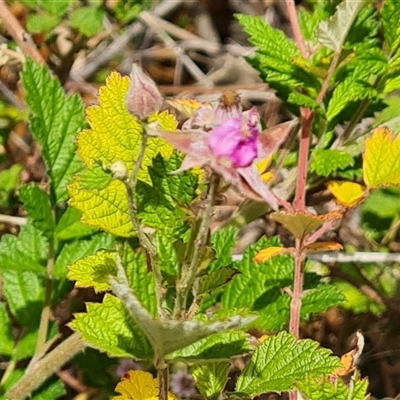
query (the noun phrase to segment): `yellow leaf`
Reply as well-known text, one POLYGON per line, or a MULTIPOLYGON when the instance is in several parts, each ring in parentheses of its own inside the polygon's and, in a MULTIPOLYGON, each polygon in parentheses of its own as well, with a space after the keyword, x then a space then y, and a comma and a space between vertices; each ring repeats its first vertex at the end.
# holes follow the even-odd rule
POLYGON ((381 186, 396 185, 400 185, 400 136, 395 137, 394 133, 386 127, 381 127, 375 129, 371 138, 366 139, 365 146, 365 150, 363 160, 363 168, 364 180, 368 187, 373 188, 373 189, 381 186))
POLYGON ((290 253, 294 250, 293 248, 275 247, 270 247, 260 251, 256 254, 254 258, 254 262, 265 262, 269 260, 271 258, 276 256, 290 253))
POLYGON ((328 184, 328 188, 332 193, 335 197, 337 202, 345 207, 353 207, 359 204, 364 198, 366 194, 365 187, 357 183, 341 181, 330 181, 328 184))
MULTIPOLYGON (((143 127, 136 118, 129 113, 125 104, 125 98, 129 85, 129 77, 124 77, 113 71, 106 80, 106 85, 99 89, 99 105, 87 108, 87 117, 90 128, 79 133, 77 137, 78 154, 86 165, 87 171, 91 172, 94 178, 96 177, 95 171, 103 168, 105 170, 116 163, 126 166, 128 175, 132 172, 139 150, 143 131, 143 127)), ((68 189, 71 197, 70 204, 83 212, 82 221, 89 225, 97 226, 108 232, 125 237, 133 236, 133 229, 129 213, 129 208, 125 186, 122 182, 110 178, 108 181, 102 178, 102 183, 84 184, 84 179, 77 175, 68 189)), ((160 138, 149 137, 141 169, 139 173, 139 179, 151 185, 147 167, 152 164, 152 160, 159 152, 166 160, 171 156, 174 150, 172 145, 160 138)), ((177 129, 177 122, 174 116, 166 111, 159 113, 155 113, 148 118, 149 123, 158 121, 162 128, 169 131, 177 129)), ((85 175, 91 177, 90 173, 85 175)))
MULTIPOLYGON (((111 400, 158 400, 159 391, 158 380, 154 378, 149 372, 129 370, 117 385, 115 391, 121 394, 120 396, 114 396, 111 400)), ((168 395, 168 400, 177 400, 176 396, 169 392, 168 395)))
POLYGON ((274 154, 272 154, 264 159, 258 162, 257 162, 256 166, 260 174, 262 174, 266 172, 272 161, 274 154))
MULTIPOLYGON (((112 72, 106 80, 106 86, 101 87, 99 91, 99 105, 89 107, 86 111, 90 128, 79 133, 77 138, 78 154, 89 168, 93 167, 94 163, 99 161, 108 167, 115 162, 120 161, 124 162, 129 172, 131 172, 138 154, 143 130, 138 120, 127 111, 125 103, 125 98, 129 85, 129 77, 122 77, 116 72, 112 72)), ((173 151, 173 146, 159 138, 150 137, 148 143, 142 167, 138 178, 151 184, 146 167, 151 165, 152 159, 160 152, 164 158, 169 158, 173 151)), ((164 130, 176 130, 177 124, 175 117, 167 112, 152 114, 148 122, 159 121, 164 130)))
POLYGON ((85 224, 99 227, 106 231, 119 236, 128 237, 133 235, 133 227, 129 212, 129 207, 125 185, 120 180, 112 180, 107 187, 100 189, 84 189, 80 182, 80 177, 76 176, 74 181, 69 185, 68 190, 71 197, 70 204, 74 207, 83 212, 82 220, 85 224))
POLYGON ((364 347, 365 342, 364 337, 361 332, 356 332, 356 341, 357 339, 356 347, 352 350, 345 354, 341 358, 342 368, 337 369, 335 372, 335 376, 345 376, 354 371, 356 367, 364 347))
POLYGON ((343 249, 343 246, 339 243, 331 241, 327 242, 316 242, 309 245, 305 247, 306 254, 310 254, 315 253, 329 251, 338 251, 343 249))

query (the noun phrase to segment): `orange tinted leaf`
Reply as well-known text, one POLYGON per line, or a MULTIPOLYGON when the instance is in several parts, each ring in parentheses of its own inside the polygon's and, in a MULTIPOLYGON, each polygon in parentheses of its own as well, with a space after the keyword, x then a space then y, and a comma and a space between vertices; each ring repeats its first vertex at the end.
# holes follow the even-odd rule
POLYGON ((309 245, 305 247, 305 250, 307 254, 309 254, 328 251, 338 251, 343 249, 343 247, 340 243, 329 241, 327 242, 316 242, 309 245))
POLYGON ((372 188, 376 188, 380 186, 396 185, 400 185, 400 136, 395 137, 394 133, 386 127, 381 127, 374 130, 374 132, 371 138, 366 139, 365 146, 365 150, 363 160, 363 168, 364 180, 368 187, 372 188))
POLYGON ((345 354, 341 358, 341 362, 343 367, 336 370, 335 373, 336 376, 344 376, 354 371, 362 352, 364 348, 364 342, 365 344, 364 336, 359 332, 357 332, 357 343, 355 349, 352 350, 345 354))
MULTIPOLYGON (((159 391, 158 380, 154 378, 149 372, 129 370, 117 385, 115 391, 121 394, 120 396, 116 396, 111 400, 158 400, 159 391)), ((177 400, 176 396, 169 392, 168 396, 168 400, 177 400)))
POLYGON ((364 198, 366 194, 365 187, 357 183, 342 181, 332 181, 328 183, 328 188, 332 193, 335 197, 337 202, 342 205, 346 207, 353 207, 359 204, 364 198))
POLYGON ((258 339, 259 342, 262 343, 271 337, 271 335, 265 334, 260 337, 258 339))
POLYGON ((258 252, 255 256, 253 260, 256 262, 265 262, 269 260, 271 258, 276 256, 290 253, 294 250, 293 248, 275 247, 269 247, 258 252))
POLYGON ((308 212, 294 212, 280 211, 271 214, 270 218, 280 223, 288 230, 297 238, 302 238, 308 234, 319 228, 324 224, 325 220, 323 216, 319 216, 308 212))

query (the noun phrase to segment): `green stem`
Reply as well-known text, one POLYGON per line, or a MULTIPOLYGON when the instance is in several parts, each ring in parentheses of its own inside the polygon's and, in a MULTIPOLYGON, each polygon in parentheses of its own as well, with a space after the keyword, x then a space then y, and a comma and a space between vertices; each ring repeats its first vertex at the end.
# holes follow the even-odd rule
POLYGON ((5 398, 12 400, 22 400, 27 397, 45 381, 65 364, 86 347, 86 343, 82 339, 79 333, 74 333, 45 356, 34 364, 35 365, 19 380, 17 384, 13 387, 5 394, 5 398))
POLYGON ((198 268, 202 260, 207 243, 214 207, 216 193, 219 185, 220 179, 218 175, 212 172, 210 179, 207 196, 202 214, 200 218, 200 223, 194 242, 194 248, 191 254, 190 260, 185 262, 182 267, 181 277, 177 284, 177 292, 175 301, 174 318, 183 318, 185 315, 187 304, 187 297, 195 279, 198 268))
POLYGON ((156 246, 152 242, 143 230, 137 214, 137 207, 135 197, 136 189, 140 170, 142 166, 145 154, 148 139, 148 135, 146 131, 146 127, 144 127, 138 157, 131 176, 125 184, 127 191, 130 215, 131 220, 141 245, 148 256, 147 258, 150 264, 150 269, 154 274, 157 287, 156 294, 157 297, 158 311, 161 316, 162 312, 162 303, 163 281, 162 274, 158 262, 158 255, 156 246))
POLYGON ((52 239, 50 239, 47 265, 46 270, 45 293, 45 297, 43 309, 42 309, 39 327, 38 337, 36 345, 35 354, 33 358, 34 359, 41 354, 43 349, 45 346, 47 339, 49 323, 51 315, 51 306, 53 286, 53 279, 55 258, 54 251, 54 243, 52 239))

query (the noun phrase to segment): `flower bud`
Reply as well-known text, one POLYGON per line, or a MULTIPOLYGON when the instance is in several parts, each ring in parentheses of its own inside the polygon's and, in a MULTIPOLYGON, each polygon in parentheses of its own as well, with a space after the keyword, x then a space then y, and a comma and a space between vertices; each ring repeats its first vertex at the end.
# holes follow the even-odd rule
POLYGON ((126 179, 128 176, 128 171, 126 165, 122 160, 119 160, 110 165, 110 170, 112 173, 114 178, 117 179, 126 179))
POLYGON ((130 75, 130 85, 126 97, 126 106, 129 112, 140 119, 144 119, 153 113, 159 111, 163 103, 163 98, 155 83, 142 69, 138 62, 133 62, 132 69, 130 75))

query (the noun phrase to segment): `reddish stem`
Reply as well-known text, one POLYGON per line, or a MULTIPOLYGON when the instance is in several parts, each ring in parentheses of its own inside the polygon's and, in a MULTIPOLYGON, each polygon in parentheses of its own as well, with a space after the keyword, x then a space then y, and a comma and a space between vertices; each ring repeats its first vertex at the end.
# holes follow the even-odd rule
POLYGON ((294 0, 286 0, 286 2, 288 13, 289 19, 293 33, 294 38, 297 45, 300 50, 302 55, 304 58, 308 58, 308 52, 306 49, 303 38, 301 30, 299 24, 294 0))
POLYGON ((294 334, 298 338, 299 336, 300 318, 301 306, 301 300, 303 289, 303 282, 304 276, 303 271, 304 267, 305 255, 302 250, 302 241, 296 238, 295 268, 294 269, 294 282, 292 294, 292 298, 290 306, 290 316, 289 331, 294 334))
POLYGON ((301 133, 299 153, 298 172, 295 200, 294 201, 294 209, 297 211, 305 211, 306 184, 308 168, 308 157, 310 142, 312 127, 313 120, 314 116, 314 111, 307 108, 302 108, 301 111, 302 118, 301 122, 302 126, 301 133))

